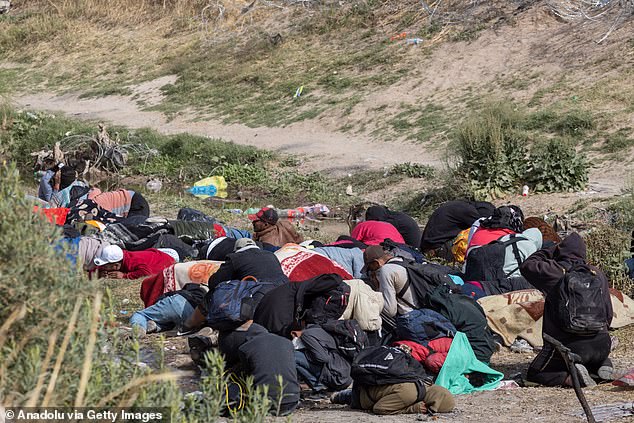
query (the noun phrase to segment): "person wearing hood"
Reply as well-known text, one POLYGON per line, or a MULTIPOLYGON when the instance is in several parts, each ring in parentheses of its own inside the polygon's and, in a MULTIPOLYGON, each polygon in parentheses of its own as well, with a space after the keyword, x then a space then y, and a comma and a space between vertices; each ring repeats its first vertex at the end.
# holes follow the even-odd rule
POLYGON ((420 246, 421 238, 421 231, 416 221, 408 215, 402 212, 389 210, 386 206, 375 205, 368 208, 365 215, 366 221, 380 221, 392 224, 402 236, 406 244, 410 245, 412 247, 417 248, 420 246))
MULTIPOLYGON (((543 320, 543 333, 549 335, 563 344, 580 357, 580 361, 574 364, 584 386, 593 386, 595 383, 589 373, 597 374, 601 379, 611 379, 614 368, 608 357, 611 350, 611 341, 608 331, 613 315, 608 280, 603 271, 586 263, 586 245, 578 233, 572 233, 559 244, 532 254, 520 267, 520 272, 531 284, 544 293, 545 297, 543 320), (592 335, 580 335, 564 330, 565 323, 561 321, 558 310, 562 305, 558 303, 557 289, 568 271, 589 271, 599 280, 606 320, 604 328, 592 335)), ((528 381, 548 386, 571 386, 571 380, 565 363, 552 344, 544 340, 544 347, 531 364, 527 374, 528 381)))
POLYGON ((448 261, 453 261, 453 255, 451 249, 454 240, 462 231, 470 228, 474 222, 483 217, 491 216, 495 208, 494 205, 488 202, 477 202, 459 200, 455 201, 449 201, 442 204, 432 213, 423 231, 420 248, 423 253, 429 256, 434 256, 442 258, 448 261))
POLYGON ((304 241, 302 236, 298 234, 294 226, 288 220, 280 220, 277 211, 270 207, 264 207, 253 215, 249 215, 249 219, 252 220, 252 224, 254 229, 253 239, 260 242, 270 244, 277 247, 281 247, 288 243, 292 243, 299 244, 304 241))
POLYGON ((225 261, 220 267, 217 272, 213 274, 209 280, 209 284, 210 292, 213 292, 216 286, 222 282, 233 280, 241 280, 248 277, 252 277, 259 281, 271 281, 288 283, 289 279, 284 273, 278 259, 274 253, 260 249, 256 244, 254 240, 247 238, 242 238, 235 242, 234 252, 227 255, 225 261))

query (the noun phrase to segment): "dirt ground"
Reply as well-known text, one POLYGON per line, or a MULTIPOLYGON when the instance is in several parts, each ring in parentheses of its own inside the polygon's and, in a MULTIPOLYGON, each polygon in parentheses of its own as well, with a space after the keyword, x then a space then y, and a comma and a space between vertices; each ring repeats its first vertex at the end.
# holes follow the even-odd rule
MULTIPOLYGON (((315 401, 304 400, 297 412, 292 415, 292 421, 306 423, 377 422, 444 421, 478 423, 514 423, 527 421, 546 422, 584 422, 579 415, 581 407, 572 389, 538 387, 491 391, 458 396, 456 400, 456 409, 451 413, 431 417, 419 415, 378 416, 331 403, 327 400, 315 401)), ((177 371, 186 372, 179 383, 183 390, 190 392, 198 390, 200 371, 190 359, 186 338, 174 336, 174 332, 167 332, 163 346, 167 365, 177 371)), ((119 310, 117 321, 125 327, 131 314, 142 306, 138 296, 139 281, 107 281, 107 285, 112 289, 115 305, 119 310)), ((503 373, 507 380, 520 373, 524 375, 536 353, 515 353, 504 347, 492 357, 491 367, 503 373)), ((607 384, 584 390, 587 400, 592 407, 621 402, 634 402, 634 389, 627 390, 607 384)), ((612 332, 619 340, 619 345, 611 355, 616 367, 622 369, 634 368, 634 325, 612 332)), ((147 335, 143 343, 145 351, 150 351, 158 339, 159 335, 147 335)), ((610 421, 621 422, 634 422, 634 416, 610 421)), ((148 353, 144 359, 151 365, 153 353, 148 353)))

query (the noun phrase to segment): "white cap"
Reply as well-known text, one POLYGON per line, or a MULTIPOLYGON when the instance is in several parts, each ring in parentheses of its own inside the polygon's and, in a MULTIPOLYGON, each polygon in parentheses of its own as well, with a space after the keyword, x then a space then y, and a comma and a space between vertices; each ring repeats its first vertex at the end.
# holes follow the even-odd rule
POLYGON ((119 261, 123 260, 123 250, 119 246, 115 245, 109 245, 104 247, 101 252, 98 256, 94 258, 94 262, 96 266, 102 266, 106 264, 119 262, 119 261))

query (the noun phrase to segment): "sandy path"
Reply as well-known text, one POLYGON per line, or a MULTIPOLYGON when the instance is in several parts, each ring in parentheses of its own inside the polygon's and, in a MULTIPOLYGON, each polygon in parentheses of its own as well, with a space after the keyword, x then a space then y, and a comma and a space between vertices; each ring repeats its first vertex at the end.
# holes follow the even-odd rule
POLYGON ((215 121, 190 121, 191 117, 181 116, 170 121, 161 113, 140 110, 135 101, 123 96, 111 96, 99 98, 81 99, 75 94, 57 95, 50 92, 15 96, 14 101, 21 107, 59 112, 82 119, 104 120, 116 124, 133 128, 150 127, 164 134, 189 133, 232 141, 238 144, 250 145, 275 151, 306 156, 304 167, 316 170, 343 173, 357 169, 379 169, 396 163, 415 162, 440 166, 441 162, 438 153, 432 152, 423 145, 397 141, 386 143, 355 135, 330 131, 320 125, 318 121, 304 121, 284 127, 272 128, 265 127, 253 128, 237 124, 226 125, 215 121))

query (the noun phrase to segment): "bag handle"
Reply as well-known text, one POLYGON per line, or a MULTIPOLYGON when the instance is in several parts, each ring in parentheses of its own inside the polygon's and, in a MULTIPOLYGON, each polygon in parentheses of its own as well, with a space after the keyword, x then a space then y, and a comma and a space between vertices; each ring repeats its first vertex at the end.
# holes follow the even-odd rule
POLYGON ((250 280, 255 282, 259 282, 258 281, 254 276, 248 275, 241 279, 242 282, 250 280))

